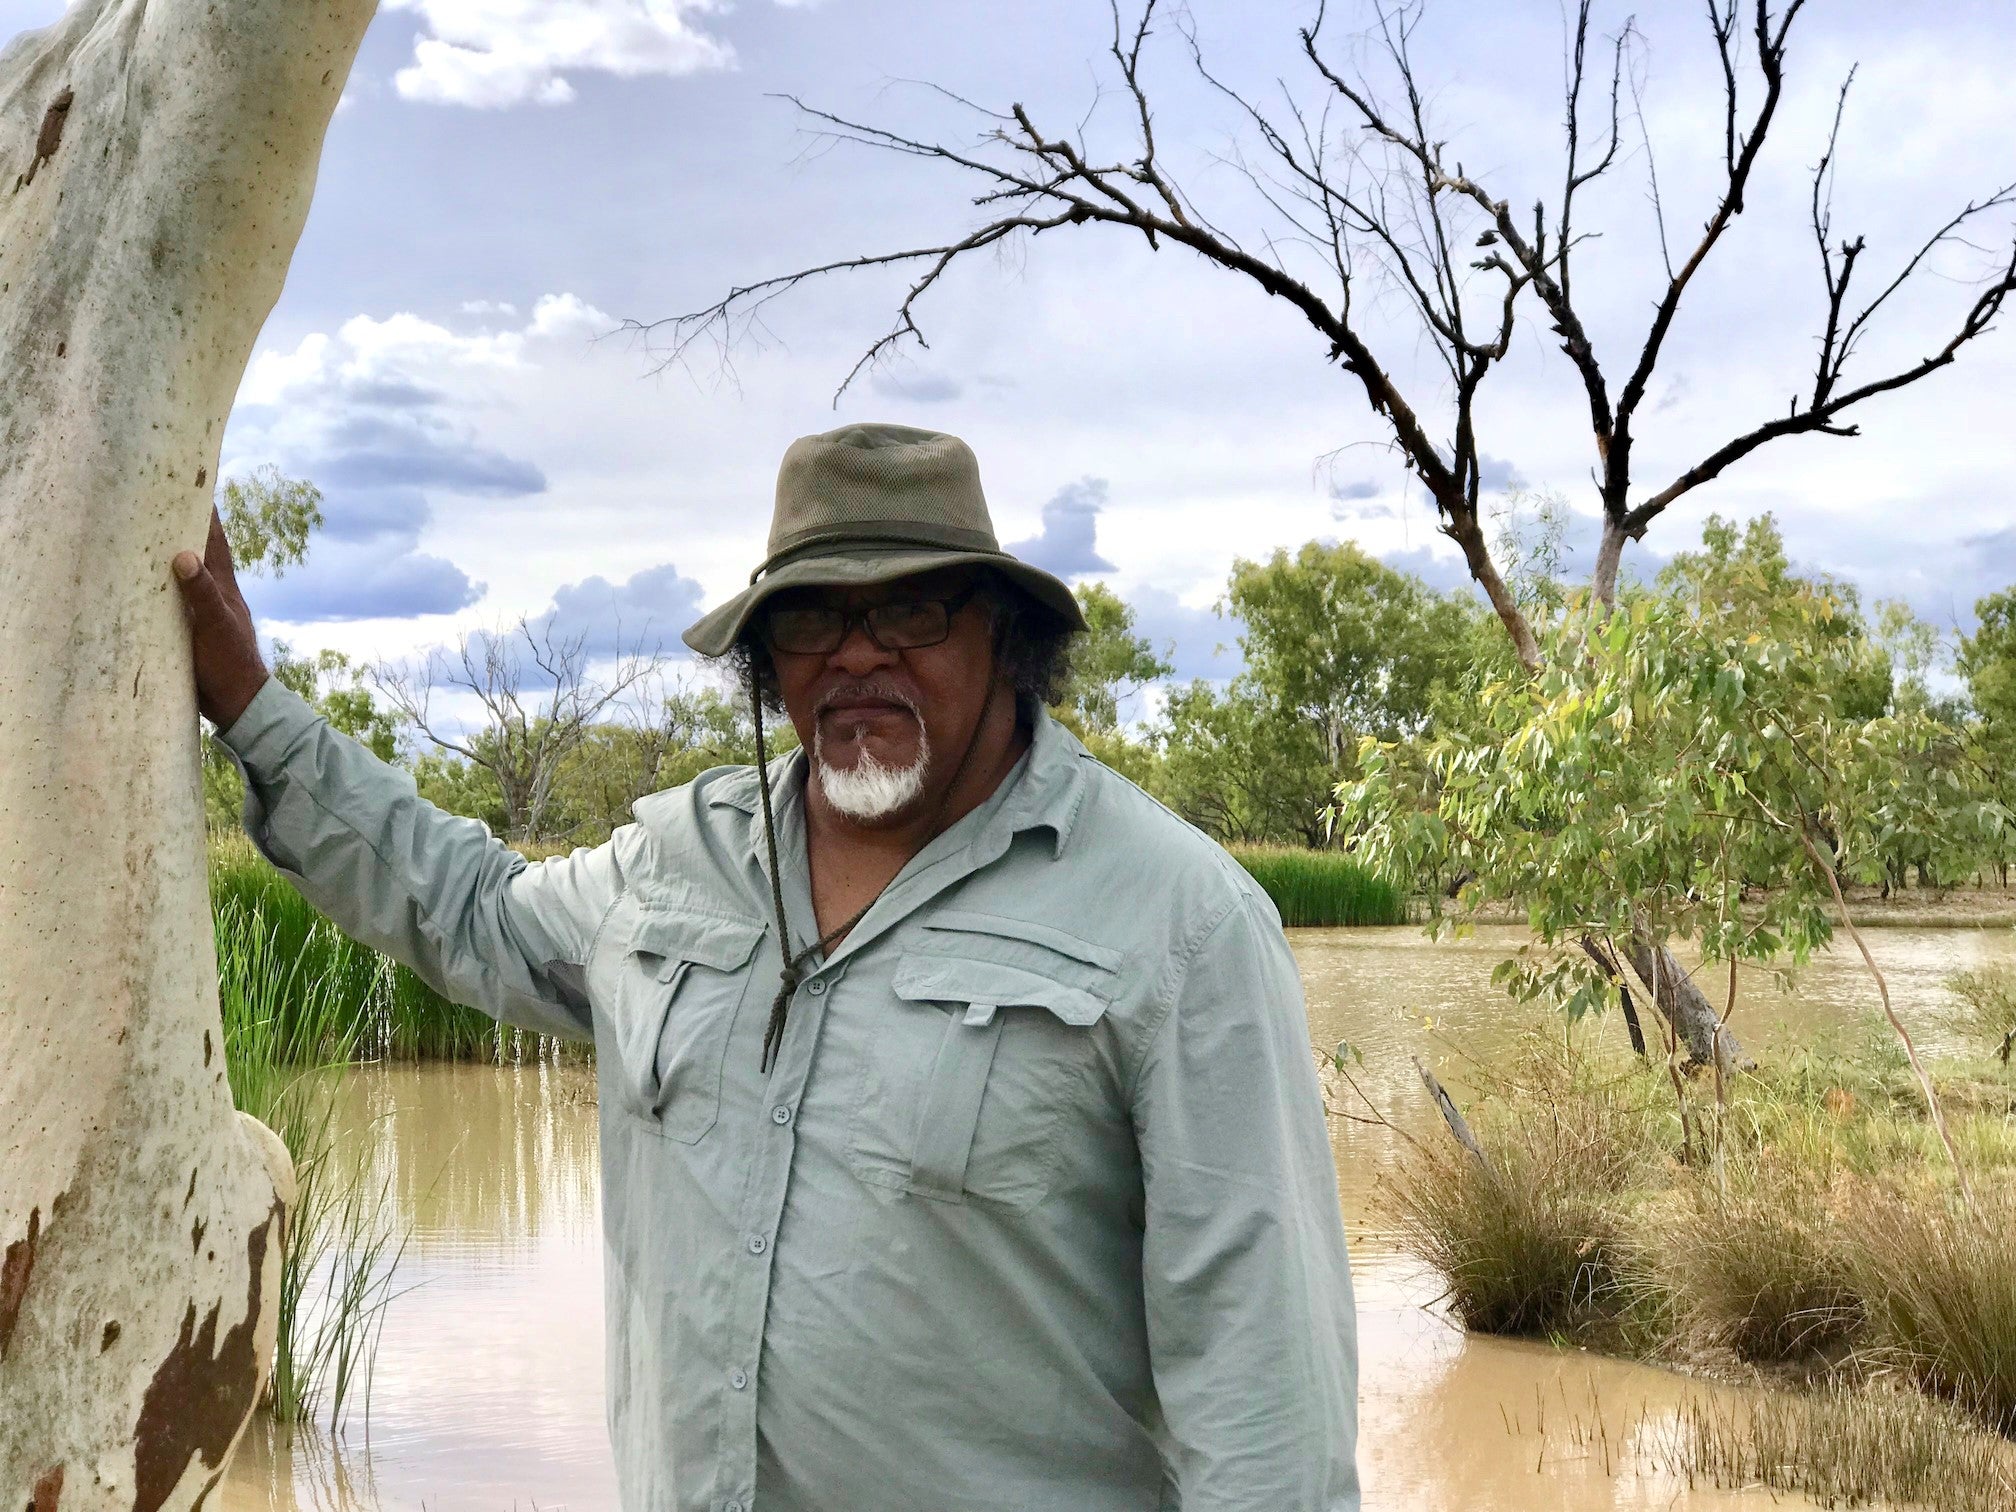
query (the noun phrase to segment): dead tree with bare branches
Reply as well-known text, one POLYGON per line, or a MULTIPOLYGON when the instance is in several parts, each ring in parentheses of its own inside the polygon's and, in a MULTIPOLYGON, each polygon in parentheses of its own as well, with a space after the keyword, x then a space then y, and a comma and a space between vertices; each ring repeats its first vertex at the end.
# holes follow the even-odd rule
MULTIPOLYGON (((1707 0, 1704 19, 1721 75, 1719 175, 1712 202, 1691 245, 1672 243, 1648 133, 1643 155, 1660 244, 1643 328, 1621 353, 1600 352, 1578 301, 1575 272, 1590 243, 1582 206, 1591 185, 1618 170, 1630 121, 1644 122, 1634 67, 1644 40, 1629 20, 1605 43, 1586 0, 1568 14, 1559 190, 1520 207, 1451 155, 1435 128, 1413 49, 1423 13, 1418 0, 1370 0, 1365 67, 1345 63, 1322 2, 1295 38, 1306 87, 1281 86, 1279 104, 1264 104, 1217 77, 1186 15, 1170 23, 1197 75, 1236 111, 1247 136, 1230 160, 1264 204, 1268 222, 1242 239, 1214 219, 1164 162, 1143 62, 1163 7, 1146 0, 1129 23, 1115 2, 1107 68, 1126 110, 1125 141, 1094 147, 1084 123, 1054 131, 1019 103, 999 112, 938 90, 983 125, 972 146, 914 136, 792 100, 821 138, 920 159, 964 180, 982 223, 931 244, 831 261, 751 282, 688 314, 625 323, 666 365, 745 340, 771 301, 822 275, 881 267, 918 268, 889 330, 870 346, 840 387, 910 341, 924 347, 919 307, 969 255, 1070 228, 1139 236, 1153 249, 1178 248, 1282 301, 1306 322, 1364 397, 1530 670, 1543 660, 1538 635, 1501 572, 1483 527, 1478 395, 1509 355, 1521 320, 1541 321, 1568 362, 1587 407, 1601 528, 1589 590, 1598 604, 1612 605, 1624 552, 1674 503, 1772 442, 1796 435, 1855 436, 1858 407, 1938 373, 1988 331, 2016 285, 2016 245, 1984 256, 1950 321, 1910 361, 1871 371, 1855 360, 1867 336, 1939 256, 1979 249, 1965 234, 2016 206, 2016 182, 1967 201, 1878 274, 1865 237, 1837 235, 1830 212, 1846 80, 1811 185, 1809 217, 1818 252, 1817 359, 1782 411, 1697 445, 1690 466, 1646 484, 1633 473, 1649 393, 1684 303, 1748 203, 1784 97, 1790 41, 1808 0, 1707 0), (1413 320, 1402 341, 1365 315, 1374 297, 1397 294, 1413 320), (1434 355, 1435 381, 1410 392, 1398 375, 1420 348, 1434 355)), ((1699 1051, 1715 1044, 1712 1008, 1660 995, 1699 1051)), ((1678 968, 1658 973, 1670 984, 1688 983, 1678 968)))
POLYGON ((657 680, 667 658, 660 647, 639 641, 620 648, 607 679, 590 676, 591 657, 585 633, 564 633, 551 618, 532 620, 521 616, 509 629, 468 633, 451 649, 431 651, 416 663, 382 663, 372 669, 372 680, 409 723, 432 744, 488 772, 499 786, 509 839, 518 843, 545 838, 547 813, 556 776, 599 718, 633 688, 657 680), (482 712, 481 727, 465 732, 436 713, 435 695, 442 690, 472 697, 482 712))

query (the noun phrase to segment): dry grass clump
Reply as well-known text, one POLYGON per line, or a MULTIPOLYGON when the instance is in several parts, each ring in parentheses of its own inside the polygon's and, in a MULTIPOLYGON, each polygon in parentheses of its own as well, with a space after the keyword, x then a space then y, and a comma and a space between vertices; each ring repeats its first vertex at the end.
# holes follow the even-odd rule
POLYGON ((1693 1486, 1702 1480, 1725 1488, 1761 1487, 1805 1495, 1831 1508, 1907 1503, 1941 1512, 2005 1512, 2016 1503, 2016 1456, 2004 1440, 1979 1428, 1950 1407, 1907 1392, 1836 1385, 1809 1392, 1760 1393, 1746 1400, 1695 1401, 1648 1445, 1653 1464, 1693 1486))
POLYGON ((1440 1272, 1454 1316, 1475 1330, 1563 1338, 1642 1355, 1712 1366, 1743 1362, 1786 1375, 1907 1383, 2016 1438, 2016 1110, 1999 1078, 1954 1074, 1940 1079, 1956 1142, 1981 1197, 1978 1214, 1960 1202, 1950 1165, 1912 1087, 1881 1053, 1822 1063, 1810 1059, 1732 1082, 1725 1111, 1697 1092, 1689 1163, 1663 1065, 1600 1069, 1559 1043, 1526 1056, 1468 1112, 1486 1162, 1439 1137, 1410 1152, 1383 1190, 1401 1244, 1440 1272))
POLYGON ((1851 1240, 1844 1246, 1868 1320, 1864 1347, 1871 1360, 1891 1368, 1924 1391, 1951 1400, 1983 1422, 2006 1433, 2016 1428, 2016 1198, 2000 1189, 1984 1195, 1980 1215, 1970 1213, 1947 1198, 1878 1193, 1862 1194, 1846 1226, 1851 1240))
POLYGON ((1809 1171, 1776 1156, 1748 1164, 1719 1185, 1711 1180, 1689 1183, 1636 1227, 1636 1278, 1671 1315, 1671 1332, 1686 1354, 1709 1354, 1723 1349, 1752 1364, 1780 1364, 1831 1354, 1851 1341, 1863 1322, 1863 1309, 1846 1261, 1837 1225, 1809 1171))
POLYGON ((1532 1050, 1506 1088, 1507 1098, 1489 1105, 1476 1132, 1491 1154, 1488 1166, 1451 1143, 1433 1142, 1413 1149, 1386 1186, 1385 1207, 1405 1246, 1444 1276, 1450 1308, 1469 1328, 1487 1332, 1541 1335, 1576 1334, 1623 1311, 1627 1195, 1648 1179, 1647 1167, 1660 1160, 1661 1118, 1651 1107, 1657 1084, 1636 1073, 1604 1078, 1557 1048, 1532 1050))

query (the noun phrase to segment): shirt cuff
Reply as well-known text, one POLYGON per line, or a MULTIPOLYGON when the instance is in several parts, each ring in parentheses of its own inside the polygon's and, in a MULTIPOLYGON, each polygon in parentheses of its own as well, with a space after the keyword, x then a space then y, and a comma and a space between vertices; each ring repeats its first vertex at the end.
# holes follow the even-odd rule
POLYGON ((322 719, 320 713, 275 678, 270 677, 230 728, 217 732, 216 738, 238 757, 243 767, 253 772, 276 770, 306 732, 322 719))

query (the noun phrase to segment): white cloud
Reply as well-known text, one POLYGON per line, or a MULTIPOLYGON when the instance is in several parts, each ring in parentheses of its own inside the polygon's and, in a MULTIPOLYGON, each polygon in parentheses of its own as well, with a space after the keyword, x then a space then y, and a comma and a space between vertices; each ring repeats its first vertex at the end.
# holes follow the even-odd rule
POLYGON ((427 29, 415 42, 414 63, 396 73, 395 86, 402 99, 479 108, 501 108, 523 103, 564 104, 575 97, 567 74, 593 70, 623 77, 685 74, 734 66, 733 48, 697 28, 694 19, 716 10, 715 0, 388 0, 387 8, 416 11, 427 29))
MULTIPOLYGON (((491 328, 463 335, 408 311, 378 319, 362 314, 344 321, 333 338, 325 333, 310 333, 291 352, 263 351, 252 361, 238 395, 239 404, 272 404, 292 392, 339 385, 418 381, 424 375, 438 379, 444 371, 510 371, 525 368, 527 344, 539 341, 583 340, 615 326, 612 318, 573 293, 542 295, 523 328, 491 328)), ((515 305, 473 300, 461 308, 470 313, 489 311, 515 315, 515 305)))

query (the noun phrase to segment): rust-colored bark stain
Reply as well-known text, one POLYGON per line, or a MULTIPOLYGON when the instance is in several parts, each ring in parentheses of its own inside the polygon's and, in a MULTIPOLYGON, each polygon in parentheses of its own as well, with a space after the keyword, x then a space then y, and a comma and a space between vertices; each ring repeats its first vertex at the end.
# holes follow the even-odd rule
POLYGON ((65 1465, 59 1464, 47 1471, 36 1481, 28 1505, 27 1512, 57 1512, 65 1477, 65 1465))
POLYGON ((40 1230, 40 1212, 31 1208, 26 1238, 9 1243, 0 1262, 0 1359, 4 1359, 11 1342, 34 1263, 40 1230))
POLYGON ((192 1459, 200 1455, 206 1468, 219 1469, 234 1438, 253 1407, 258 1374, 253 1337, 262 1306, 264 1260, 272 1231, 284 1218, 284 1209, 276 1202, 267 1220, 251 1231, 246 1244, 251 1275, 246 1316, 218 1339, 221 1304, 213 1306, 199 1328, 195 1303, 189 1304, 174 1348, 157 1370, 144 1395, 135 1429, 135 1512, 158 1512, 173 1492, 192 1459))

